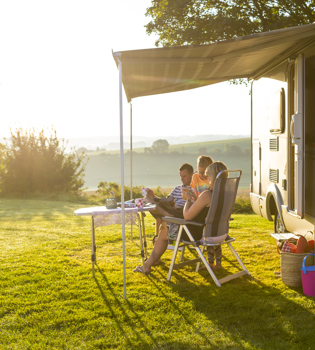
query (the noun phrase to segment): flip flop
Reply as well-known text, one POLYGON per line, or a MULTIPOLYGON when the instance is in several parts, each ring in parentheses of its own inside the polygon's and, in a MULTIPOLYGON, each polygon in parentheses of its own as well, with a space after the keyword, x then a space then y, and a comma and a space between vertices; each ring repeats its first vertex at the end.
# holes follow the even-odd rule
POLYGON ((136 266, 136 268, 132 271, 134 272, 138 272, 142 273, 146 275, 150 274, 150 272, 145 272, 143 268, 143 266, 136 266))
MULTIPOLYGON (((201 270, 207 270, 205 266, 203 266, 199 268, 199 272, 201 270)), ((212 270, 218 270, 222 268, 221 266, 219 269, 215 269, 215 266, 212 267, 210 266, 212 270)))

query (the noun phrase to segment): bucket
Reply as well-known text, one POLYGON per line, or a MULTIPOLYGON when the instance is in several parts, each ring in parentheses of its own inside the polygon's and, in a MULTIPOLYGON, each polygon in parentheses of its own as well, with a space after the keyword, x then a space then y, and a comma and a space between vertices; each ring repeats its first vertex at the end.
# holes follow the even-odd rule
MULTIPOLYGON (((280 254, 280 262, 281 276, 282 282, 286 285, 290 287, 301 287, 302 285, 301 274, 300 270, 302 265, 303 259, 309 255, 308 253, 301 254, 282 252, 280 254)), ((310 256, 305 260, 305 265, 308 266, 313 264, 313 258, 310 256)))
POLYGON ((315 254, 308 254, 303 260, 301 271, 302 284, 303 288, 303 292, 305 295, 314 297, 315 295, 315 266, 305 266, 305 262, 306 258, 310 255, 315 256, 315 254))

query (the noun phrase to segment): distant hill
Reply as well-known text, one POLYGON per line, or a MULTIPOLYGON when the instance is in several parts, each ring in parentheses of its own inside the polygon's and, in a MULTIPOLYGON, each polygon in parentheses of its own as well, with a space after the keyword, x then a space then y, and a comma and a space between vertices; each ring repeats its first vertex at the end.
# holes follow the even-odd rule
MULTIPOLYGON (((220 140, 237 139, 250 137, 246 135, 183 135, 181 136, 157 136, 153 137, 141 136, 133 136, 133 148, 146 147, 151 147, 154 141, 160 139, 166 139, 170 145, 179 145, 189 143, 204 142, 208 142, 220 140)), ((68 147, 74 147, 77 149, 83 147, 89 149, 89 150, 104 149, 108 151, 111 150, 118 150, 120 147, 120 141, 119 136, 111 136, 103 137, 92 137, 70 138, 68 141, 68 147)), ((130 148, 130 137, 125 135, 124 140, 124 148, 126 149, 130 148)))
MULTIPOLYGON (((239 188, 249 188, 250 180, 250 138, 244 138, 242 139, 234 139, 171 145, 168 153, 164 154, 158 154, 144 153, 144 148, 135 148, 133 154, 133 185, 152 187, 172 187, 179 184, 178 169, 183 163, 188 162, 196 169, 197 157, 202 154, 209 155, 215 160, 221 160, 231 169, 243 169, 243 174, 239 188)), ((120 182, 120 156, 119 151, 111 151, 109 152, 100 151, 96 152, 88 152, 87 156, 89 160, 86 168, 85 177, 86 186, 91 190, 96 189, 99 181, 116 182, 120 182)), ((125 174, 125 184, 130 186, 130 153, 127 149, 124 154, 125 174)))

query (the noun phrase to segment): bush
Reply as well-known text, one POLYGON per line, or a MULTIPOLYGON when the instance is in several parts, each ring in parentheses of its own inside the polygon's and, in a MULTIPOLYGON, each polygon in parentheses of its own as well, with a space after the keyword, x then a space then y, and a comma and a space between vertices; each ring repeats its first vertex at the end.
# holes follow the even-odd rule
POLYGON ((236 198, 236 199, 233 211, 234 214, 253 214, 253 212, 250 201, 250 198, 246 196, 240 196, 236 198))
MULTIPOLYGON (((111 196, 110 192, 113 191, 115 192, 115 197, 118 202, 122 201, 121 200, 121 187, 118 183, 112 182, 101 182, 98 184, 98 188, 97 193, 105 198, 110 198, 111 196)), ((142 198, 143 196, 142 191, 142 187, 144 186, 134 186, 132 189, 132 197, 133 199, 138 198, 142 198)), ((165 197, 168 195, 163 191, 162 191, 160 186, 154 190, 156 196, 161 197, 165 197)), ((124 195, 125 201, 130 200, 130 186, 125 186, 124 193, 124 195)))
POLYGON ((2 163, 0 169, 0 187, 2 195, 23 195, 44 193, 65 194, 77 193, 84 185, 84 176, 85 164, 83 163, 84 157, 84 152, 80 155, 76 152, 72 150, 70 153, 66 153, 64 140, 59 141, 57 137, 56 131, 52 128, 49 136, 45 136, 44 129, 37 133, 34 129, 25 131, 20 128, 11 133, 11 138, 7 142, 2 159, 2 163))

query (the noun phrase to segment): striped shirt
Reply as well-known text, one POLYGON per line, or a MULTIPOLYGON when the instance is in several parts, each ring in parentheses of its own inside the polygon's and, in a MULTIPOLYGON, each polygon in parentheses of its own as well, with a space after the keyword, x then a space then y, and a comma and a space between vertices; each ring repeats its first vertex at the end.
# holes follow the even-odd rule
POLYGON ((189 186, 179 185, 175 187, 174 187, 169 196, 172 196, 177 207, 181 208, 184 207, 184 206, 186 202, 182 197, 182 195, 181 190, 187 188, 192 188, 188 185, 189 186))

